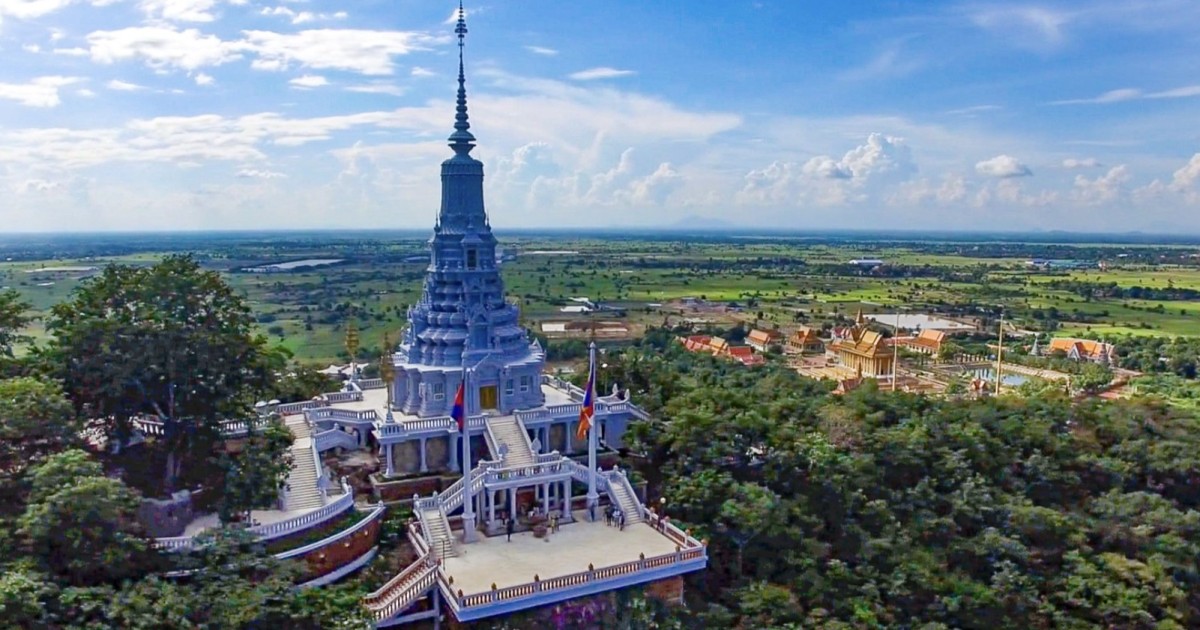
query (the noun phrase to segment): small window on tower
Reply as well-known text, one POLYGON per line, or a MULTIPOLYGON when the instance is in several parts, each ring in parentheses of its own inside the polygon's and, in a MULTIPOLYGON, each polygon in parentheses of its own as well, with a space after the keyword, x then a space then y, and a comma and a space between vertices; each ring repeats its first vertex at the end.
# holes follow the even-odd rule
POLYGON ((511 396, 514 392, 514 383, 512 378, 506 380, 505 385, 505 396, 511 396))
POLYGON ((529 392, 532 380, 531 376, 527 375, 523 375, 520 379, 520 392, 529 392))
POLYGON ((445 383, 436 383, 433 387, 434 395, 434 399, 439 401, 444 399, 445 393, 445 383))
POLYGON ((467 269, 475 269, 477 265, 477 251, 472 249, 467 251, 467 269))

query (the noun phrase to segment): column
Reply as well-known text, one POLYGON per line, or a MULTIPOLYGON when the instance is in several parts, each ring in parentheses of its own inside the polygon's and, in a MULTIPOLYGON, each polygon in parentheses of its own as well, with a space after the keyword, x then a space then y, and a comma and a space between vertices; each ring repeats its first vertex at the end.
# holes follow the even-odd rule
POLYGON ((393 457, 393 443, 387 443, 383 445, 385 451, 386 461, 386 475, 390 476, 394 474, 393 457))
POLYGON ((508 511, 509 519, 514 518, 517 513, 516 498, 516 488, 510 488, 507 490, 508 496, 508 503, 509 507, 508 511))
POLYGON ((548 514, 550 509, 549 484, 541 484, 542 502, 542 509, 543 513, 548 514))
POLYGON ((495 524, 495 507, 496 499, 494 490, 488 489, 486 491, 489 514, 489 527, 495 524))
POLYGON ((427 473, 428 471, 427 465, 426 448, 426 438, 420 438, 420 473, 427 473))
POLYGON ((571 479, 567 479, 562 482, 562 488, 563 522, 571 522, 573 519, 570 502, 571 500, 570 494, 571 486, 571 479))
POLYGON ((459 468, 459 460, 458 451, 460 446, 458 434, 447 434, 447 444, 449 451, 449 456, 448 467, 450 471, 461 472, 463 471, 459 468))

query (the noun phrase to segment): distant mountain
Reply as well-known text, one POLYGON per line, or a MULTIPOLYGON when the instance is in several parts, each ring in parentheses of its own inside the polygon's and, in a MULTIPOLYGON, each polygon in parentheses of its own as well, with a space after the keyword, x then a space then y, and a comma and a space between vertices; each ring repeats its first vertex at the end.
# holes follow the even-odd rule
POLYGON ((687 229, 696 230, 706 230, 727 229, 735 227, 735 224, 725 220, 717 218, 706 217, 690 215, 663 227, 666 229, 675 230, 687 229))

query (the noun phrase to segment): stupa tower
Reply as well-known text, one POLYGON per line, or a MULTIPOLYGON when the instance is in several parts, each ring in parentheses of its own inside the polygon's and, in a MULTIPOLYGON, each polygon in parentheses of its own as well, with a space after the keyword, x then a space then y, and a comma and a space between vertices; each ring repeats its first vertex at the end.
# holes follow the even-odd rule
POLYGON ((459 39, 459 70, 454 132, 447 138, 454 155, 441 164, 442 202, 429 246, 430 260, 420 301, 408 311, 408 326, 395 356, 395 409, 424 417, 448 414, 464 368, 475 370, 466 406, 473 412, 492 410, 507 414, 515 409, 539 406, 544 402, 539 381, 545 354, 536 342, 531 344, 525 330, 519 326, 517 307, 508 303, 496 260, 496 242, 485 210, 483 190, 483 163, 469 155, 477 142, 470 130, 463 53, 467 29, 461 4, 455 32, 459 39))

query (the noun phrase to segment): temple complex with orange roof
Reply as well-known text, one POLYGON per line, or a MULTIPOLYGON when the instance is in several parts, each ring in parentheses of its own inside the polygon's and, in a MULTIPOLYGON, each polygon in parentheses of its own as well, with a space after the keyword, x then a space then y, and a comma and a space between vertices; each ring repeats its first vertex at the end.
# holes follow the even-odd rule
POLYGON ((857 376, 878 378, 885 376, 892 377, 894 364, 894 351, 889 342, 878 332, 869 329, 860 310, 856 319, 856 324, 827 346, 827 352, 835 356, 840 368, 857 376))

